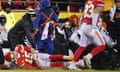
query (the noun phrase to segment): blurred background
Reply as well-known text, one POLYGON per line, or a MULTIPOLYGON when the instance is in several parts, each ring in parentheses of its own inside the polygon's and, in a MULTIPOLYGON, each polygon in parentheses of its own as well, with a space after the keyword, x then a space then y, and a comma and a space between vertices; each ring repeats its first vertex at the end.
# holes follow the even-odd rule
MULTIPOLYGON (((56 10, 54 11, 59 12, 58 16, 60 17, 58 18, 65 18, 69 17, 74 14, 79 15, 77 16, 81 16, 81 14, 84 8, 84 4, 85 0, 51 0, 52 4, 52 7, 56 10)), ((15 14, 15 17, 17 12, 17 15, 21 15, 14 18, 16 18, 16 22, 24 13, 26 8, 34 8, 34 4, 38 2, 40 2, 40 0, 2 0, 0 1, 0 5, 1 5, 5 3, 9 3, 11 6, 12 10, 15 14)), ((109 11, 113 4, 114 4, 114 0, 104 0, 105 2, 105 9, 103 10, 108 11, 109 11)), ((2 7, 0 7, 0 10, 2 10, 2 7)))

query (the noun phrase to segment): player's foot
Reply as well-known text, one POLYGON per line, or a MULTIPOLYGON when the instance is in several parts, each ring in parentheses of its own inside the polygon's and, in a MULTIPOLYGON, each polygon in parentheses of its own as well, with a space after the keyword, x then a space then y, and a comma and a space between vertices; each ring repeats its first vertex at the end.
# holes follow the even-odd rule
POLYGON ((92 68, 91 64, 91 60, 86 56, 84 56, 83 59, 85 63, 86 67, 86 68, 91 69, 92 68))
POLYGON ((114 45, 115 46, 117 43, 117 41, 113 42, 115 41, 108 41, 107 43, 108 47, 109 45, 112 49, 114 45))
POLYGON ((77 63, 76 61, 76 66, 83 69, 85 68, 85 64, 83 59, 80 59, 77 63))
POLYGON ((64 62, 64 66, 63 67, 64 69, 68 69, 68 66, 71 64, 68 62, 64 62))
POLYGON ((82 70, 78 68, 74 62, 70 62, 70 64, 67 68, 70 70, 75 70, 80 71, 82 70))

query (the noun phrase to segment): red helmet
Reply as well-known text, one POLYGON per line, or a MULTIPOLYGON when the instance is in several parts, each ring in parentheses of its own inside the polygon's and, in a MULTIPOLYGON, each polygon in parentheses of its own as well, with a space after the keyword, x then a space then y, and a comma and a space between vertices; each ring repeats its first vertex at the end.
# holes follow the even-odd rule
POLYGON ((95 7, 104 7, 104 1, 102 0, 93 0, 94 6, 95 7))
POLYGON ((11 52, 7 52, 5 55, 5 57, 6 61, 11 62, 13 58, 13 54, 11 52))

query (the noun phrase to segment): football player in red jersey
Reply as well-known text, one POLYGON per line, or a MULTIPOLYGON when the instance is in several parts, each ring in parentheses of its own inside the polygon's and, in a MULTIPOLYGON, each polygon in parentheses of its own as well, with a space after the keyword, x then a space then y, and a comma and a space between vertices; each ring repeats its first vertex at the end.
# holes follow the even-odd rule
POLYGON ((18 67, 30 69, 36 69, 40 68, 36 66, 38 65, 34 64, 33 55, 32 51, 33 49, 27 46, 19 45, 18 44, 15 48, 14 54, 13 52, 9 52, 5 54, 5 59, 9 62, 15 61, 16 66, 18 67))
POLYGON ((6 53, 5 58, 8 62, 9 61, 15 60, 16 66, 19 67, 25 68, 28 69, 45 69, 43 68, 47 69, 45 68, 56 67, 62 67, 66 65, 68 63, 62 62, 51 62, 51 60, 64 60, 62 59, 68 60, 72 60, 72 57, 70 56, 56 55, 54 55, 42 54, 34 51, 33 48, 27 47, 29 46, 17 45, 15 49, 14 53, 9 53, 11 52, 6 53))
POLYGON ((70 69, 74 69, 78 70, 77 66, 76 68, 76 63, 81 55, 85 50, 89 43, 90 42, 91 42, 97 47, 93 48, 93 50, 85 56, 84 55, 83 59, 85 62, 87 68, 91 68, 91 59, 95 56, 97 55, 105 49, 105 43, 103 38, 97 27, 99 21, 101 17, 100 16, 104 8, 104 2, 101 0, 87 0, 86 4, 85 5, 85 9, 83 15, 83 21, 80 27, 80 30, 79 30, 81 34, 80 42, 80 46, 79 47, 74 54, 73 60, 72 61, 68 67, 70 69))

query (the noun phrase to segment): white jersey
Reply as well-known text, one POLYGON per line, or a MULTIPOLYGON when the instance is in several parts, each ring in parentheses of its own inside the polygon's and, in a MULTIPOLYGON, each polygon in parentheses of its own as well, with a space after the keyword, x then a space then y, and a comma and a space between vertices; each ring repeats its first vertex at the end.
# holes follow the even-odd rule
POLYGON ((83 22, 89 25, 92 25, 93 27, 97 26, 100 16, 98 13, 94 13, 94 10, 95 6, 93 2, 93 0, 88 0, 85 5, 85 9, 83 15, 84 13, 83 18, 83 22))
POLYGON ((79 35, 81 35, 80 42, 80 46, 86 47, 88 44, 92 43, 98 46, 102 45, 106 45, 105 44, 103 37, 98 29, 98 27, 97 27, 100 22, 101 22, 100 18, 100 14, 99 13, 95 13, 94 10, 95 6, 93 1, 95 0, 88 0, 86 3, 84 12, 83 17, 83 21, 80 27, 80 30, 79 30, 81 34, 79 35))

